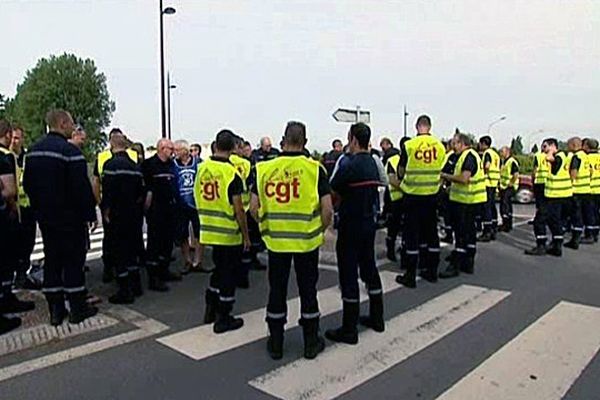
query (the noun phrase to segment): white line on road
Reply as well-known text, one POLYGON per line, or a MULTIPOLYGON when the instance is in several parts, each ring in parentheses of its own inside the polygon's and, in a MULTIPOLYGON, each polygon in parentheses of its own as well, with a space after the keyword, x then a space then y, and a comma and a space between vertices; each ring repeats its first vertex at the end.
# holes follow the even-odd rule
MULTIPOLYGON (((37 261, 42 260, 45 256, 43 250, 43 245, 41 245, 41 248, 37 250, 33 253, 31 257, 31 261, 37 261)), ((102 250, 98 251, 88 252, 86 257, 86 261, 90 261, 98 259, 102 257, 102 250)), ((90 245, 90 251, 100 249, 102 248, 102 242, 101 242, 103 235, 99 236, 100 241, 92 241, 90 245)), ((147 240, 147 234, 145 232, 143 235, 145 245, 147 240)))
POLYGON ((600 308, 565 302, 561 302, 544 315, 438 398, 438 400, 474 400, 478 399, 495 400, 505 399, 524 400, 536 399, 553 400, 560 400, 592 359, 600 348, 600 308))
POLYGON ((163 332, 169 328, 168 326, 132 310, 116 306, 110 309, 108 313, 115 315, 137 327, 138 329, 68 349, 0 369, 0 382, 28 373, 106 350, 112 348, 146 338, 163 332))
POLYGON ((511 293, 467 285, 462 285, 388 321, 384 334, 368 330, 361 334, 358 346, 336 345, 329 347, 314 360, 300 359, 248 382, 253 387, 278 398, 287 400, 296 399, 329 400, 347 392, 389 369, 446 336, 494 306, 511 293))
MULTIPOLYGON (((242 329, 221 335, 215 335, 212 330, 212 325, 203 325, 157 339, 162 344, 195 360, 200 360, 250 343, 268 336, 265 320, 265 307, 241 315, 245 323, 242 329)), ((331 287, 318 292, 319 307, 322 315, 330 315, 342 309, 341 295, 338 287, 331 287)), ((300 315, 299 298, 294 298, 287 301, 288 313, 288 323, 285 328, 290 329, 297 326, 300 315)), ((395 282, 396 274, 388 271, 381 271, 381 278, 385 293, 402 287, 395 282)))

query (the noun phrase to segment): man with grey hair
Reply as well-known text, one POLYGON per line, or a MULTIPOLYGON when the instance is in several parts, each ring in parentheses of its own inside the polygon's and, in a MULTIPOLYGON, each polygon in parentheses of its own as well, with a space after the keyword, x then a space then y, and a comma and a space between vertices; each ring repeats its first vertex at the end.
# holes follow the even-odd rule
POLYGON ((178 140, 174 142, 175 155, 176 157, 173 161, 173 168, 176 181, 177 191, 176 224, 175 243, 181 247, 182 256, 184 265, 181 273, 196 272, 210 272, 205 270, 201 267, 203 248, 199 243, 199 237, 200 223, 198 214, 196 208, 193 190, 200 159, 191 155, 190 146, 188 142, 184 140, 178 140), (194 242, 194 255, 190 254, 191 247, 190 241, 194 242))
POLYGON ((276 158, 279 154, 279 150, 272 147, 272 142, 270 137, 265 136, 260 139, 260 147, 252 152, 252 163, 255 164, 259 162, 264 161, 270 160, 276 158))

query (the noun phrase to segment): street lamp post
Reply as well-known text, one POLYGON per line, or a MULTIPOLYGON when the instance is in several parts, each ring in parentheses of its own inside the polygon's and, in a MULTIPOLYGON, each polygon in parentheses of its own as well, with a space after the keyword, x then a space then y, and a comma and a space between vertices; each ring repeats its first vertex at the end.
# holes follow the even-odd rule
POLYGON ((167 72, 167 109, 168 133, 168 137, 169 141, 172 137, 171 122, 171 90, 176 89, 177 85, 171 84, 170 78, 170 74, 171 73, 167 72))
POLYGON ((488 127, 487 132, 489 134, 492 127, 493 126, 498 123, 502 122, 502 121, 506 120, 507 117, 505 116, 503 116, 491 122, 488 127))
POLYGON ((404 137, 407 137, 407 118, 409 114, 407 111, 406 105, 404 105, 403 114, 403 133, 404 137))
POLYGON ((164 48, 164 15, 172 15, 177 11, 172 7, 163 8, 163 0, 159 0, 159 11, 160 15, 159 22, 160 39, 159 37, 160 47, 160 62, 161 84, 161 133, 163 138, 167 137, 166 118, 165 95, 165 71, 164 48))

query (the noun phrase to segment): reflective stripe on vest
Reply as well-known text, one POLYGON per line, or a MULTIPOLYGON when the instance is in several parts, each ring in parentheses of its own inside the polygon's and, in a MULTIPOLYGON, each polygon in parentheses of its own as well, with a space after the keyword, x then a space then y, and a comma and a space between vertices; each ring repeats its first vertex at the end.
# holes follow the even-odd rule
POLYGON ((567 198, 572 196, 573 190, 570 174, 570 166, 571 156, 559 151, 555 156, 556 158, 560 158, 562 162, 561 167, 555 175, 550 171, 547 177, 544 194, 548 198, 567 198))
POLYGON ((484 151, 484 160, 486 155, 489 155, 491 160, 489 169, 487 173, 485 173, 486 182, 486 186, 496 188, 498 185, 500 178, 500 157, 495 150, 490 148, 484 151))
POLYGON ((574 154, 580 159, 580 163, 575 180, 573 182, 573 194, 590 194, 591 175, 591 171, 590 164, 588 160, 588 156, 583 150, 579 150, 574 154))
MULTIPOLYGON (((103 174, 103 169, 106 162, 110 160, 113 156, 112 150, 104 150, 97 155, 97 161, 98 173, 101 178, 103 174)), ((129 157, 133 162, 137 164, 138 160, 138 156, 137 152, 131 149, 127 149, 126 151, 129 157)))
POLYGON ((548 176, 550 166, 545 153, 539 152, 535 154, 535 158, 537 162, 537 166, 536 173, 534 179, 534 184, 545 184, 548 176))
POLYGON ((406 194, 415 195, 432 195, 438 193, 440 185, 440 174, 445 158, 445 149, 442 143, 436 138, 430 135, 420 135, 405 142, 405 148, 408 159, 400 189, 406 194))
POLYGON ((235 215, 234 207, 229 201, 228 189, 231 183, 238 174, 236 169, 232 164, 208 159, 199 165, 194 188, 194 196, 200 220, 200 243, 210 245, 223 245, 230 246, 242 244, 242 236, 235 215))
POLYGON ((321 218, 320 199, 318 191, 319 172, 321 167, 318 162, 304 156, 283 156, 256 164, 257 184, 257 190, 260 203, 259 214, 259 223, 261 234, 267 248, 271 251, 278 252, 305 253, 315 250, 322 244, 324 239, 321 218))
POLYGON ((600 193, 600 153, 589 153, 588 156, 588 162, 590 163, 591 175, 590 189, 592 194, 599 195, 600 193))
MULTIPOLYGON (((395 187, 390 184, 388 188, 390 195, 391 200, 394 201, 400 200, 403 196, 403 192, 397 187, 395 187)), ((397 154, 388 159, 386 167, 386 173, 387 171, 387 166, 390 166, 392 169, 394 174, 397 174, 397 168, 401 157, 397 154)))
MULTIPOLYGON (((516 159, 511 156, 504 162, 501 168, 500 175, 500 189, 507 189, 513 176, 512 172, 511 174, 513 164, 517 164, 515 165, 519 168, 519 164, 516 159)), ((518 174, 517 178, 513 184, 513 189, 518 190, 519 183, 518 178, 518 174)))
POLYGON ((450 187, 450 200, 456 202, 464 204, 477 204, 486 202, 487 198, 485 173, 484 173, 481 159, 477 152, 472 149, 468 149, 462 152, 456 164, 454 172, 454 176, 460 176, 462 173, 462 167, 468 154, 472 154, 475 158, 478 167, 475 175, 470 177, 469 183, 465 184, 454 182, 453 181, 450 187))
POLYGON ((247 211, 249 208, 250 200, 250 196, 249 189, 247 186, 247 180, 250 175, 251 171, 251 162, 235 154, 230 155, 230 161, 234 166, 237 170, 242 179, 243 183, 244 190, 242 194, 242 202, 245 210, 247 211))

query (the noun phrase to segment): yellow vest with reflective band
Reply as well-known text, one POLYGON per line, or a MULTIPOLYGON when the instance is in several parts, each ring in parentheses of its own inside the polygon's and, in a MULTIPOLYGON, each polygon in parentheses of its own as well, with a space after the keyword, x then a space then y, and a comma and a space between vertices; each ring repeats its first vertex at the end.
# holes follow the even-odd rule
POLYGON ((555 154, 555 158, 560 158, 562 162, 560 170, 555 174, 549 171, 546 181, 544 195, 548 198, 568 198, 572 196, 573 190, 570 174, 570 166, 571 156, 561 152, 555 154))
MULTIPOLYGON (((109 150, 104 150, 98 154, 97 159, 97 164, 99 176, 102 177, 103 172, 103 168, 106 162, 113 157, 113 153, 109 150)), ((127 149, 126 151, 129 157, 133 162, 137 164, 138 160, 138 156, 137 152, 131 149, 127 149)))
POLYGON ((574 154, 580 159, 580 163, 575 180, 573 182, 573 194, 590 194, 591 174, 591 169, 587 154, 583 150, 579 150, 574 154))
POLYGON ((591 194, 600 195, 600 153, 588 153, 588 161, 590 165, 591 172, 591 176, 590 189, 591 194))
MULTIPOLYGON (((397 187, 395 187, 390 184, 388 188, 390 195, 391 200, 394 201, 400 200, 403 196, 403 192, 397 187)), ((397 168, 401 157, 397 154, 388 159, 386 164, 386 173, 387 171, 387 166, 391 166, 394 174, 397 174, 397 168)))
POLYGON ((283 156, 256 164, 257 182, 257 192, 260 200, 259 223, 261 234, 267 248, 271 251, 278 252, 304 253, 316 250, 324 241, 318 186, 320 163, 305 156, 283 156))
POLYGON ((425 196, 438 193, 441 181, 440 176, 441 169, 443 168, 445 157, 445 149, 440 140, 430 135, 420 135, 405 142, 405 148, 408 159, 401 185, 401 189, 405 194, 425 196))
MULTIPOLYGON (((513 164, 516 164, 519 168, 519 163, 515 158, 511 156, 504 162, 501 168, 500 173, 500 189, 504 190, 508 188, 513 175, 511 174, 513 164)), ((518 190, 519 183, 518 176, 513 185, 513 190, 518 190)))
POLYGON ((246 182, 251 172, 251 162, 241 157, 236 154, 232 154, 230 157, 230 161, 234 166, 237 170, 242 179, 244 188, 242 195, 242 202, 245 210, 247 211, 249 208, 250 198, 249 189, 246 182))
POLYGON ((22 181, 23 183, 23 168, 19 167, 16 155, 11 151, 3 147, 0 147, 0 152, 7 155, 11 155, 14 159, 16 176, 15 177, 15 181, 17 193, 17 205, 20 207, 29 207, 30 203, 29 199, 23 188, 22 181))
POLYGON ((453 182, 450 188, 450 193, 449 198, 452 201, 464 204, 477 204, 486 202, 487 198, 486 185, 486 178, 484 173, 481 159, 478 153, 474 150, 470 148, 462 152, 458 160, 454 172, 454 176, 460 176, 462 173, 462 167, 468 154, 471 154, 475 157, 477 165, 477 171, 474 176, 470 177, 469 183, 465 184, 453 182))
POLYGON ((231 163, 216 161, 209 159, 199 165, 194 187, 194 196, 200 220, 200 243, 208 245, 219 245, 232 246, 242 244, 242 238, 241 231, 235 216, 234 206, 229 202, 228 189, 235 177, 239 175, 236 169, 231 163))
POLYGON ((484 170, 486 181, 486 186, 496 188, 500 180, 500 157, 497 152, 493 149, 489 148, 483 152, 484 157, 489 154, 491 160, 489 169, 486 174, 484 170))
POLYGON ((546 182, 550 167, 546 157, 546 154, 542 152, 535 153, 535 158, 537 162, 537 168, 534 183, 537 184, 545 184, 546 182))

